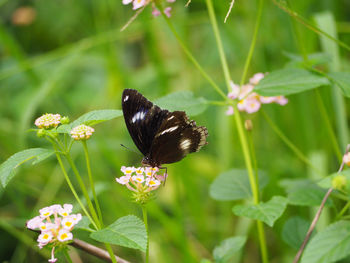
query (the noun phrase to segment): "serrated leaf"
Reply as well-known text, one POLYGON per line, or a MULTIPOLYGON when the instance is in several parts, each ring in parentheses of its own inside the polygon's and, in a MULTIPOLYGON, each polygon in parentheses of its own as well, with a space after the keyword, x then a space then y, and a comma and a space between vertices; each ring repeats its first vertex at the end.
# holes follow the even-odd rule
POLYGON ((109 243, 122 246, 131 248, 138 249, 144 252, 146 251, 147 243, 147 232, 144 224, 138 217, 131 215, 120 218, 112 224, 101 230, 91 233, 90 237, 98 241, 103 242, 109 243))
POLYGON ((319 86, 328 85, 329 83, 328 79, 312 73, 306 70, 298 68, 288 68, 279 70, 270 73, 265 76, 254 89, 258 94, 265 96, 270 96, 287 95, 294 94, 319 87, 319 86))
POLYGON ((287 198, 280 196, 274 196, 271 200, 265 203, 261 203, 257 205, 237 205, 233 207, 233 213, 238 216, 244 216, 253 219, 262 221, 272 227, 274 223, 283 213, 286 208, 287 204, 287 198))
MULTIPOLYGON (((250 184, 247 171, 242 169, 233 169, 219 175, 213 182, 210 187, 210 195, 213 199, 221 201, 241 200, 247 198, 252 197, 250 184)), ((268 182, 268 178, 263 171, 259 171, 259 188, 262 189, 266 186, 268 182)))
POLYGON ((242 249, 245 244, 247 239, 246 236, 237 236, 235 237, 231 237, 224 240, 220 243, 220 245, 215 247, 213 251, 213 255, 215 262, 219 263, 223 262, 227 262, 235 253, 242 249))
POLYGON ((74 227, 74 229, 80 229, 85 230, 91 232, 95 231, 91 228, 90 227, 91 222, 90 221, 88 217, 86 216, 82 216, 82 218, 74 227))
POLYGON ((287 243, 290 246, 296 249, 299 249, 305 237, 307 232, 310 225, 310 222, 300 217, 296 216, 287 220, 284 225, 282 231, 282 237, 283 241, 287 243))
POLYGON ((122 111, 120 110, 96 110, 89 112, 81 116, 76 120, 69 124, 62 125, 57 128, 57 132, 60 133, 69 133, 71 129, 79 125, 84 124, 90 126, 96 125, 96 124, 116 118, 122 116, 122 111))
POLYGON ((349 97, 350 97, 350 73, 346 72, 331 72, 333 73, 329 73, 329 75, 336 84, 341 90, 344 96, 349 97))
POLYGON ((185 111, 188 115, 193 116, 198 115, 206 110, 206 109, 208 105, 206 99, 202 98, 203 97, 196 98, 191 91, 179 91, 170 94, 158 99, 154 102, 157 105, 162 108, 168 109, 169 111, 173 111, 177 110, 181 111, 185 111))
POLYGON ((350 255, 350 221, 339 221, 335 223, 330 225, 322 231, 316 234, 310 241, 306 248, 300 263, 325 263, 334 262, 342 259, 350 255))
POLYGON ((38 162, 42 161, 47 158, 55 152, 52 150, 41 148, 32 148, 19 152, 15 153, 15 154, 8 158, 5 162, 0 165, 0 180, 3 187, 5 188, 11 179, 15 176, 16 172, 16 168, 27 161, 34 160, 33 164, 37 164, 38 162))

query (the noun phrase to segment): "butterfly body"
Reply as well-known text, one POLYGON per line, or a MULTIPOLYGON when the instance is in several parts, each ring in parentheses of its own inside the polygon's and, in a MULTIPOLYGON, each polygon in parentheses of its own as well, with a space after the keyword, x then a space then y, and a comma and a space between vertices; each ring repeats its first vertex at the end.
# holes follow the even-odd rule
POLYGON ((124 89, 122 97, 122 106, 125 122, 129 132, 136 146, 144 156, 142 164, 148 166, 159 167, 163 164, 173 163, 179 161, 184 158, 187 154, 198 151, 203 145, 207 144, 206 139, 208 135, 207 129, 203 126, 198 127, 194 121, 189 120, 184 111, 176 111, 172 112, 162 109, 148 100, 136 90, 128 89, 124 89))

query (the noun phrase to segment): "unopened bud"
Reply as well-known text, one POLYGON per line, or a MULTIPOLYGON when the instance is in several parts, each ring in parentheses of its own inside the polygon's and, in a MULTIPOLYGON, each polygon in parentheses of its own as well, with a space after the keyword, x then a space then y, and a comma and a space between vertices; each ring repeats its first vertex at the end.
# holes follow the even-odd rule
POLYGON ((63 124, 67 124, 70 123, 70 120, 68 116, 63 116, 65 117, 62 117, 60 121, 62 125, 63 124))
POLYGON ((346 165, 350 166, 350 152, 346 153, 343 157, 343 161, 346 165))
POLYGON ((247 131, 251 131, 253 128, 253 124, 251 120, 249 119, 247 120, 246 120, 244 124, 245 128, 247 131))
POLYGON ((44 137, 46 132, 45 131, 44 129, 39 129, 37 132, 37 136, 40 137, 44 137))
POLYGON ((339 190, 345 188, 346 184, 347 184, 347 180, 345 176, 341 175, 338 175, 333 178, 331 184, 332 182, 332 188, 339 190))

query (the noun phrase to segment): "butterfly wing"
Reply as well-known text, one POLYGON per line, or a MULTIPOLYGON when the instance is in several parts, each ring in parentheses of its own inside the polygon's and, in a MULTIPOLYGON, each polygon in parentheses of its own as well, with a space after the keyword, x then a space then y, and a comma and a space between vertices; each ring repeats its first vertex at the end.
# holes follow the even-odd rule
POLYGON ((206 139, 208 135, 207 129, 203 126, 197 127, 195 122, 189 120, 184 111, 176 111, 174 112, 170 112, 168 116, 164 120, 157 133, 151 146, 149 157, 150 162, 156 164, 156 166, 160 166, 162 164, 173 163, 179 161, 184 158, 187 154, 198 151, 203 145, 207 144, 206 139))
POLYGON ((124 89, 122 96, 122 108, 125 121, 127 127, 130 135, 132 138, 135 144, 140 151, 145 156, 149 154, 152 143, 157 132, 161 126, 165 118, 169 115, 169 111, 161 109, 148 100, 141 94, 138 91, 130 89, 124 89))

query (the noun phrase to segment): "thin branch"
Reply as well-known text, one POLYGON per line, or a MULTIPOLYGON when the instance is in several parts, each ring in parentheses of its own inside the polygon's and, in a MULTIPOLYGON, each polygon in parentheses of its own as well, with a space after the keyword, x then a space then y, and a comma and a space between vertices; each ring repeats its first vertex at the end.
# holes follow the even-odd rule
POLYGON ((230 14, 234 4, 235 0, 232 0, 230 4, 229 10, 228 11, 224 20, 224 22, 225 24, 230 14))
MULTIPOLYGON (((74 239, 72 243, 69 244, 69 245, 84 251, 101 259, 105 261, 106 262, 112 262, 108 252, 107 251, 95 246, 83 241, 78 239, 74 239)), ((130 262, 117 256, 115 256, 115 260, 116 259, 118 263, 130 263, 130 262)))
MULTIPOLYGON (((324 207, 326 202, 333 190, 333 188, 330 188, 327 192, 323 199, 321 204, 311 224, 304 240, 300 248, 293 261, 293 263, 298 263, 305 248, 317 223, 324 207)), ((342 162, 337 173, 339 174, 343 169, 345 164, 343 159, 342 162)), ((350 148, 350 144, 348 144, 345 153, 348 153, 350 148)))

